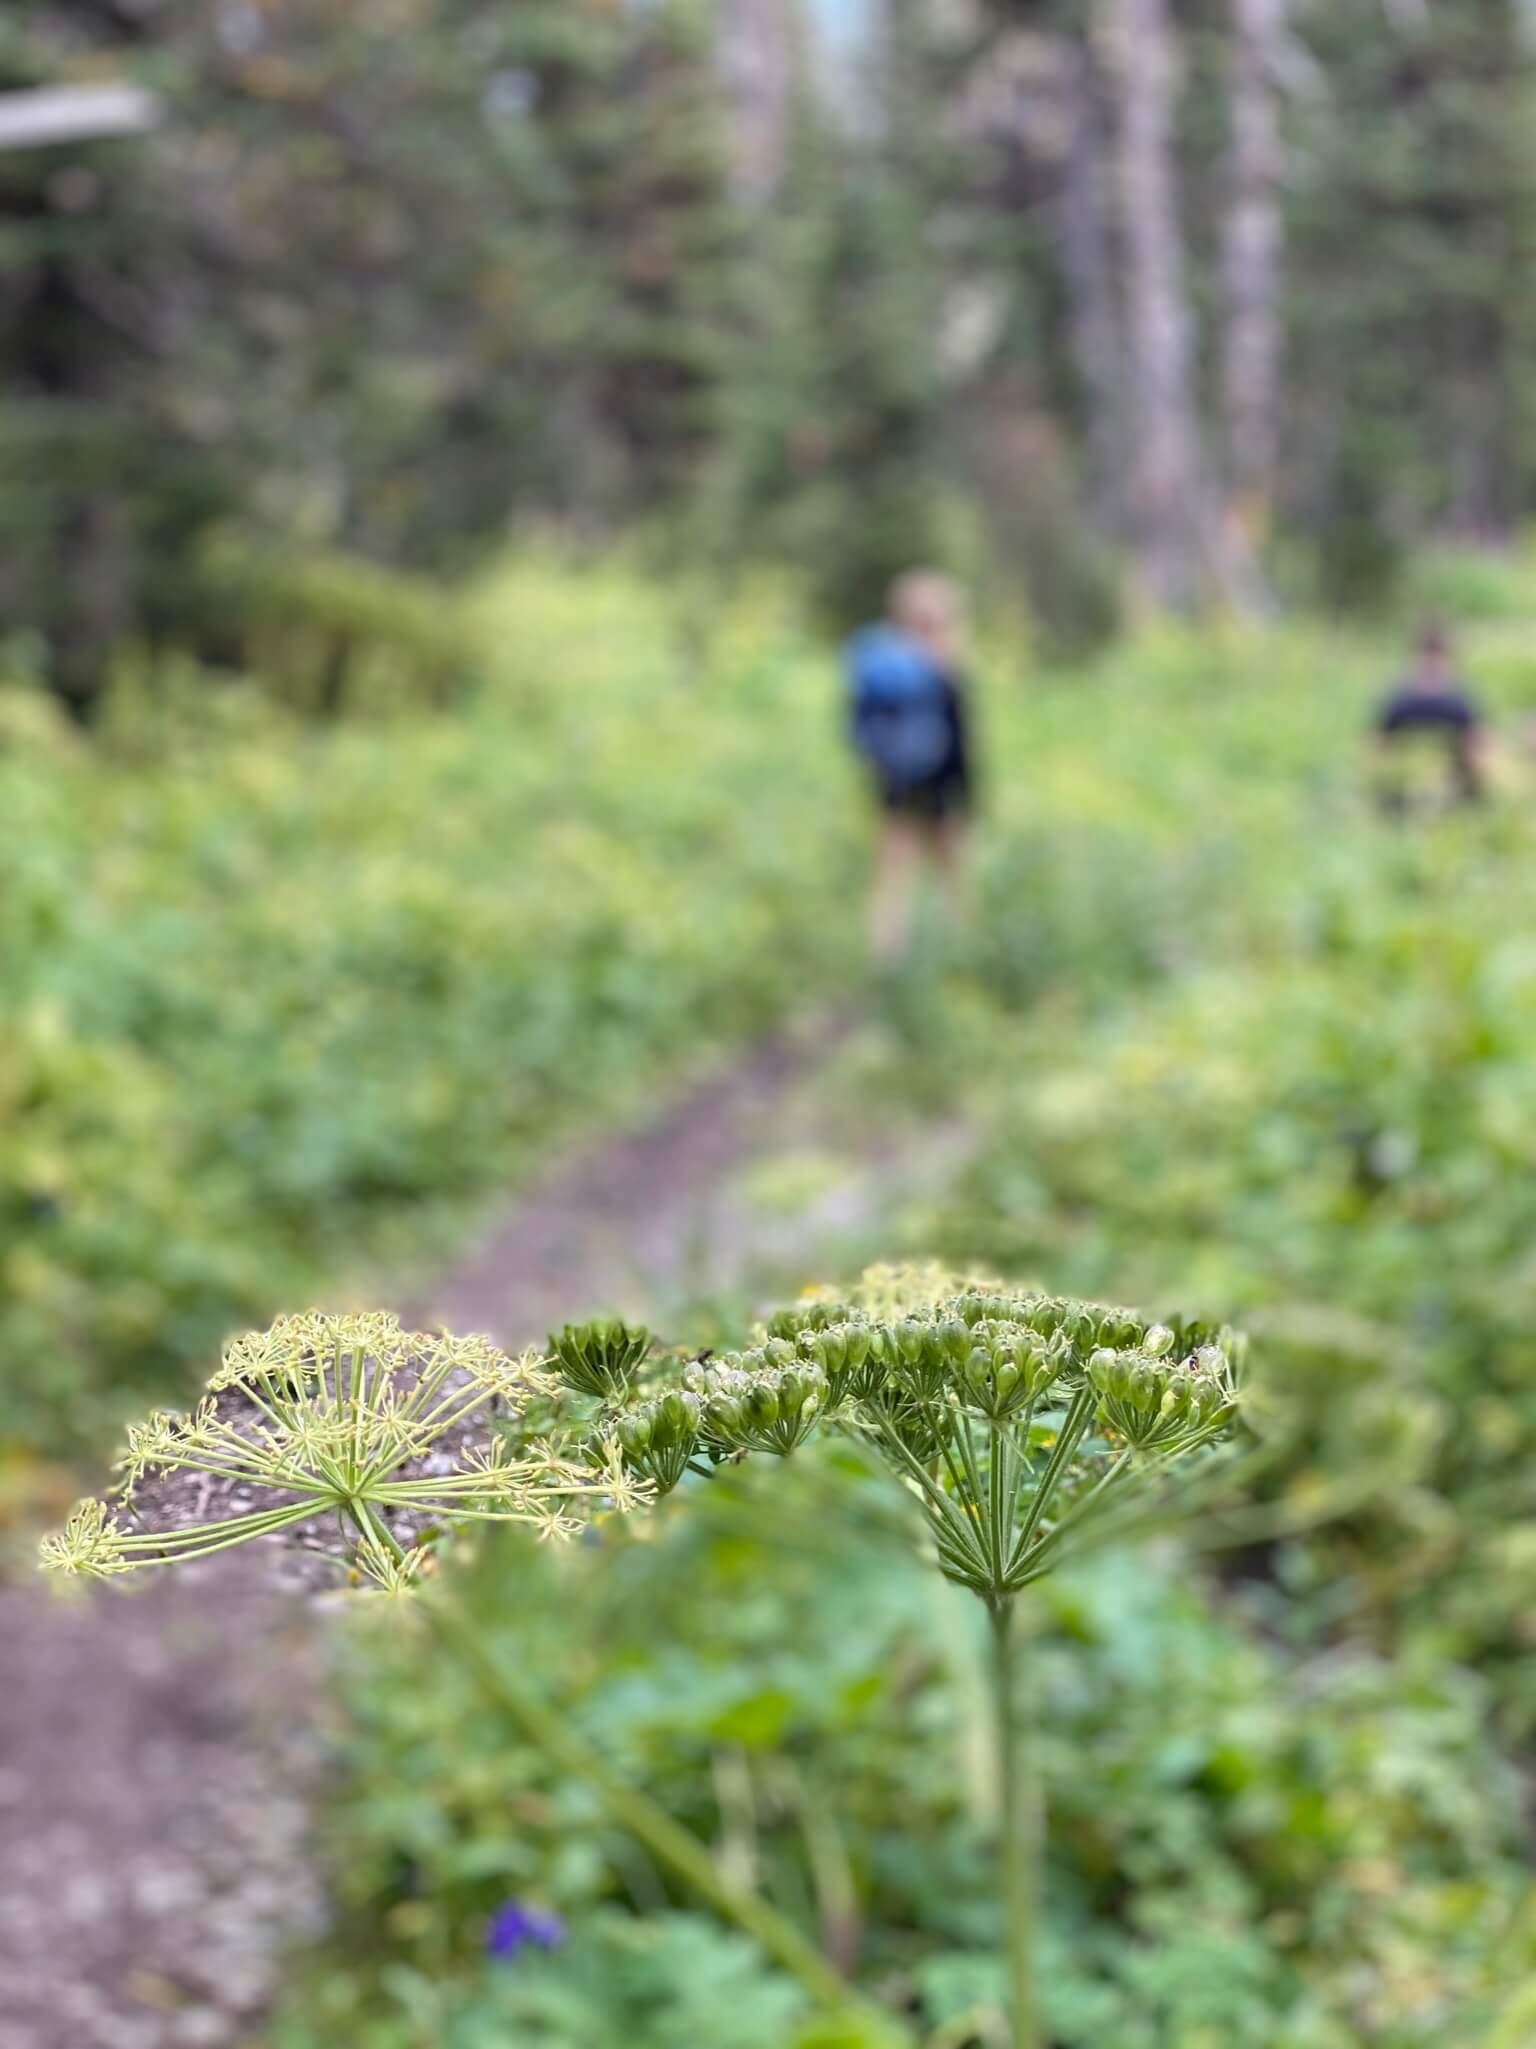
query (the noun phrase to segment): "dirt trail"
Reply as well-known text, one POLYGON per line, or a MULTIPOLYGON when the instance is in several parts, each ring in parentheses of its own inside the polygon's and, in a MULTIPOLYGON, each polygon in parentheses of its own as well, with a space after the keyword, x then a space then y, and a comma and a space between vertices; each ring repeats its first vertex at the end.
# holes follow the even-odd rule
POLYGON ((725 1284, 734 1269, 729 1187, 744 1161, 757 1155, 800 1084, 820 1066, 847 1028, 833 1019, 801 1035, 771 1038, 731 1068, 680 1097, 657 1123, 617 1141, 601 1142, 566 1160, 520 1197, 463 1265, 411 1308, 416 1316, 455 1331, 485 1331, 507 1344, 538 1342, 552 1325, 606 1309, 639 1314, 682 1285, 725 1284))
POLYGON ((164 1581, 133 1597, 96 1594, 64 1605, 27 1584, 0 1590, 0 1639, 5 1647, 0 1736, 0 2049, 213 2049, 243 2041, 274 1995, 282 1949, 323 1924, 324 1894, 305 1851, 306 1795, 320 1767, 320 1752, 303 1703, 314 1682, 315 1652, 302 1610, 272 1597, 254 1573, 226 1570, 211 1578, 164 1581))
POLYGON ((970 1149, 970 1132, 958 1119, 864 1137, 852 1156, 820 1151, 829 1061, 855 1027, 851 1016, 832 1016, 797 1034, 772 1038, 726 1072, 678 1098, 657 1123, 619 1141, 602 1143, 562 1163, 525 1193, 459 1269, 410 1309, 420 1320, 461 1332, 486 1332, 509 1347, 535 1343, 565 1320, 609 1311, 653 1320, 681 1298, 713 1296, 752 1282, 815 1278, 836 1248, 872 1230, 902 1183, 930 1189, 947 1178, 970 1149), (760 1184, 782 1168, 790 1178, 809 1164, 816 1182, 788 1206, 765 1199, 760 1184))
MULTIPOLYGON (((26 1583, 0 1593, 5 1678, 0 1700, 0 2049, 232 2049, 251 2042, 287 1946, 312 1934, 323 1918, 323 1892, 305 1847, 305 1799, 323 1765, 312 1711, 322 1688, 311 1613, 248 1556, 195 1568, 134 1598, 101 1589, 62 1607, 26 1583)), ((787 1204, 763 1199, 761 1173, 814 1154, 824 1123, 829 1067, 852 1022, 836 1017, 766 1043, 721 1075, 682 1095, 649 1130, 581 1151, 520 1197, 461 1267, 410 1309, 425 1320, 522 1346, 564 1320, 607 1308, 654 1318, 679 1298, 780 1276, 822 1274, 848 1241, 873 1230, 900 1185, 931 1188, 955 1170, 971 1141, 958 1123, 892 1131, 824 1164, 815 1187, 787 1204)))

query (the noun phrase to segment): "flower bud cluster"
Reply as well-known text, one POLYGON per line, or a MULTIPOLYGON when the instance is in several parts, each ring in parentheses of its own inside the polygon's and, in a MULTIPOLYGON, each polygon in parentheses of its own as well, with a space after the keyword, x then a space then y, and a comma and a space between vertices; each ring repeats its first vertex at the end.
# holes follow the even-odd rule
POLYGON ((1020 1413, 1056 1383, 1073 1363, 1071 1342, 1060 1330, 1046 1337, 1024 1325, 1007 1322, 985 1322, 967 1331, 964 1325, 941 1327, 947 1333, 954 1329, 965 1331, 964 1341, 947 1340, 957 1369, 956 1388, 962 1399, 994 1422, 1001 1423, 1020 1413))
POLYGON ((972 1327, 982 1322, 1012 1322, 1025 1320, 1025 1312, 1035 1298, 1016 1294, 979 1290, 970 1290, 949 1300, 940 1306, 939 1314, 945 1318, 955 1318, 972 1327))
POLYGON ((297 1316, 235 1343, 191 1418, 152 1417, 129 1432, 120 1503, 85 1502, 43 1547, 44 1563, 64 1573, 106 1575, 280 1535, 331 1511, 356 1530, 356 1567, 390 1588, 407 1584, 422 1561, 396 1538, 393 1521, 523 1521, 550 1535, 572 1534, 584 1513, 628 1508, 675 1489, 687 1473, 754 1451, 786 1456, 829 1420, 871 1443, 922 1506, 943 1571, 996 1602, 1054 1566, 1085 1505, 1143 1477, 1126 1452, 1173 1455, 1210 1444, 1235 1415, 1242 1340, 1232 1332, 1178 1319, 1159 1325, 1126 1310, 960 1283, 939 1271, 874 1269, 848 1303, 821 1297, 776 1316, 755 1348, 642 1381, 651 1333, 613 1318, 567 1326, 549 1340, 549 1361, 511 1360, 483 1339, 406 1334, 392 1317, 297 1316), (130 1518, 134 1480, 161 1471, 200 1471, 242 1484, 256 1504, 239 1515, 151 1531, 130 1518), (438 1446, 505 1397, 514 1411, 500 1431, 483 1415, 487 1440, 443 1459, 438 1446), (587 1400, 555 1409, 546 1434, 540 1402, 553 1403, 562 1386, 587 1400))
POLYGON ((618 1319, 599 1319, 576 1325, 566 1324, 559 1333, 549 1336, 548 1352, 565 1384, 574 1391, 609 1403, 622 1401, 629 1392, 640 1365, 651 1348, 651 1333, 642 1326, 631 1326, 618 1319))
POLYGON ((673 1390, 624 1410, 615 1422, 614 1431, 628 1467, 652 1482, 658 1496, 670 1492, 680 1481, 699 1445, 704 1409, 700 1396, 692 1390, 673 1390))
POLYGON ((940 1317, 955 1317, 973 1327, 985 1323, 1021 1324, 1047 1340, 1059 1338, 1083 1358, 1096 1346, 1119 1348, 1139 1345, 1148 1322, 1131 1311, 1046 1295, 970 1291, 941 1304, 940 1317))
POLYGON ((348 1568, 393 1592, 409 1584, 422 1568, 425 1537, 408 1550, 395 1529, 452 1528, 458 1522, 519 1521, 555 1537, 574 1533, 582 1511, 627 1509, 651 1494, 615 1465, 619 1454, 604 1442, 567 1461, 550 1441, 524 1436, 515 1443, 496 1429, 491 1404, 510 1398, 520 1418, 553 1393, 555 1384, 532 1356, 512 1360, 484 1338, 406 1332, 392 1315, 310 1312, 233 1341, 191 1416, 156 1414, 128 1429, 115 1505, 87 1500, 43 1547, 43 1563, 65 1573, 107 1574, 205 1556, 240 1544, 285 1536, 301 1543, 303 1526, 334 1515, 351 1546, 348 1568), (228 1485, 250 1506, 160 1526, 141 1520, 132 1498, 140 1480, 162 1474, 201 1474, 228 1485))
POLYGON ((862 1319, 863 1313, 846 1302, 829 1298, 816 1298, 778 1311, 769 1317, 765 1326, 767 1337, 795 1341, 803 1333, 824 1331, 834 1326, 862 1319))
POLYGON ((1230 1362, 1223 1347, 1207 1344, 1181 1360, 1176 1356, 1175 1333, 1166 1326, 1153 1326, 1137 1349, 1098 1348, 1089 1359, 1089 1378, 1098 1395, 1100 1420, 1131 1447, 1141 1452, 1191 1449, 1214 1436, 1235 1414, 1235 1394, 1230 1362))
POLYGON ((798 1356, 815 1364, 827 1379, 831 1406, 839 1403, 846 1397, 867 1395, 885 1374, 885 1333, 854 1311, 844 1320, 800 1331, 797 1342, 798 1356))
MULTIPOLYGON (((945 1327, 933 1321, 915 1317, 890 1324, 882 1334, 878 1351, 888 1379, 903 1393, 920 1404, 940 1400, 951 1392, 955 1376, 955 1362, 944 1338, 945 1327)), ((951 1327, 968 1346, 970 1334, 961 1324, 951 1327)))
POLYGON ((1225 1356, 1235 1380, 1239 1379, 1248 1348, 1247 1337, 1229 1325, 1178 1315, 1172 1315, 1165 1319, 1173 1334, 1173 1354, 1180 1358, 1186 1358, 1216 1346, 1225 1356))
POLYGON ((861 1360, 870 1362, 852 1391, 868 1400, 879 1393, 879 1383, 888 1382, 905 1398, 920 1405, 947 1401, 976 1410, 998 1423, 1019 1414, 1074 1363, 1070 1341, 1060 1331, 1045 1337, 1020 1322, 1005 1319, 969 1321, 958 1313, 937 1319, 909 1318, 880 1330, 858 1334, 861 1360))
POLYGON ((712 1449, 723 1456, 756 1449, 784 1456, 797 1449, 829 1407, 831 1392, 827 1375, 813 1358, 804 1357, 786 1340, 770 1340, 764 1347, 732 1357, 693 1376, 693 1385, 703 1402, 704 1429, 712 1449))

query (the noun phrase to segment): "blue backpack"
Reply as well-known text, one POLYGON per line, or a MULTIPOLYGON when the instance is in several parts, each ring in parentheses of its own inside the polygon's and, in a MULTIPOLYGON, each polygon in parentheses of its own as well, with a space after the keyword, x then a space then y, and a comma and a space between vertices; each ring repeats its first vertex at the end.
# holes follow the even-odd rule
POLYGON ((953 743, 946 682, 930 656, 913 639, 887 624, 863 628, 847 645, 845 663, 852 700, 852 733, 855 747, 870 763, 889 789, 911 789, 940 771, 953 743))

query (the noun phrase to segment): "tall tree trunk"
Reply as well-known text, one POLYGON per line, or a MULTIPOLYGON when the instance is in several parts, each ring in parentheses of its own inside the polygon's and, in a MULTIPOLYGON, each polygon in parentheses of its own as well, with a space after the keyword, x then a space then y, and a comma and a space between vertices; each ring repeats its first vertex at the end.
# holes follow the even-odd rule
POLYGON ((1057 226, 1074 366, 1086 415, 1087 476, 1091 511, 1101 533, 1123 536, 1126 526, 1123 480, 1126 448, 1124 350, 1116 303, 1111 207, 1104 172, 1109 159, 1109 128, 1105 81, 1090 29, 1075 36, 1068 57, 1069 137, 1057 226))
POLYGON ((795 75, 799 12, 796 0, 721 0, 719 23, 719 68, 729 117, 732 183, 738 198, 753 208, 769 205, 779 189, 786 167, 795 75))
POLYGON ((1152 599, 1172 609, 1190 609, 1205 595, 1214 564, 1207 542, 1209 528, 1193 390, 1193 336, 1175 181, 1174 134, 1178 79, 1168 0, 1111 0, 1119 123, 1120 208, 1127 276, 1126 323, 1131 454, 1128 508, 1132 549, 1152 599))
POLYGON ((881 101, 878 124, 892 162, 909 167, 922 159, 931 136, 933 109, 926 95, 923 71, 923 50, 928 22, 925 0, 877 0, 872 15, 874 27, 873 55, 881 101))
POLYGON ((1269 526, 1278 445, 1282 343, 1283 182, 1284 160, 1280 121, 1280 96, 1290 0, 1233 0, 1230 87, 1231 138, 1227 206, 1223 225, 1221 270, 1224 313, 1221 366, 1224 510, 1227 535, 1249 547, 1261 542, 1269 526))

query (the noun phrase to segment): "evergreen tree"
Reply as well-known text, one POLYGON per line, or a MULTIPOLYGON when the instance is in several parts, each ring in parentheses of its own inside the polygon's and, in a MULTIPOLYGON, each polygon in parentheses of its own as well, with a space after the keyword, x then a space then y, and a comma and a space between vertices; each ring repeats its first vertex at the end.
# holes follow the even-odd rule
POLYGON ((708 25, 682 5, 627 12, 594 0, 532 0, 512 11, 486 0, 289 0, 263 9, 39 0, 0 30, 0 77, 17 84, 68 78, 106 54, 155 76, 170 113, 153 139, 0 158, 0 216, 12 227, 0 252, 0 367, 6 374, 0 434, 29 480, 0 504, 11 535, 1 587, 10 622, 42 633, 60 686, 82 703, 100 686, 113 645, 128 631, 169 631, 216 644, 218 625, 199 610, 196 552, 212 521, 235 513, 290 540, 356 548, 391 560, 436 562, 528 512, 601 526, 682 493, 714 431, 732 238, 708 25))
POLYGON ((211 528, 232 522, 296 547, 343 547, 390 562, 447 565, 526 518, 598 538, 636 519, 681 535, 709 562, 771 551, 804 568, 839 624, 868 612, 896 568, 943 552, 953 503, 971 502, 1000 567, 1058 639, 1076 642, 1114 618, 1106 551, 1128 547, 1164 599, 1249 590, 1244 536, 1305 536, 1341 592, 1381 584, 1397 551, 1434 532, 1496 538, 1531 510, 1536 326, 1534 48, 1520 0, 1440 0, 1418 12, 1359 0, 990 0, 960 9, 881 0, 861 62, 828 64, 809 0, 264 0, 23 0, 0 19, 0 87, 139 74, 161 92, 168 117, 155 135, 0 155, 1 597, 8 632, 35 636, 62 691, 85 704, 130 635, 171 635, 230 656, 198 567, 211 528))
POLYGON ((1487 538, 1507 531, 1522 511, 1528 482, 1518 431, 1532 374, 1523 341, 1530 329, 1536 166, 1529 141, 1530 57, 1519 41, 1515 0, 1440 0, 1416 19, 1395 22, 1367 0, 1343 0, 1302 20, 1318 63, 1318 89, 1307 96, 1291 225, 1295 281, 1289 299, 1295 353, 1290 389, 1290 507, 1328 525, 1336 516, 1357 529, 1368 492, 1376 519, 1404 540, 1438 527, 1487 538))

